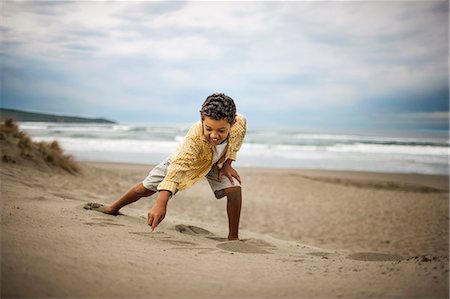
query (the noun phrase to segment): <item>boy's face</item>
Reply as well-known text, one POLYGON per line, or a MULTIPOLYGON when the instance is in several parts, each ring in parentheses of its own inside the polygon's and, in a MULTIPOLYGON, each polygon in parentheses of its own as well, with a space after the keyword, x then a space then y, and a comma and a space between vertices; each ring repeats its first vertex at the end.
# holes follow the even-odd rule
POLYGON ((204 136, 207 138, 211 145, 215 146, 223 142, 228 136, 231 126, 227 121, 223 119, 219 120, 215 120, 208 117, 204 116, 202 121, 203 129, 204 136))

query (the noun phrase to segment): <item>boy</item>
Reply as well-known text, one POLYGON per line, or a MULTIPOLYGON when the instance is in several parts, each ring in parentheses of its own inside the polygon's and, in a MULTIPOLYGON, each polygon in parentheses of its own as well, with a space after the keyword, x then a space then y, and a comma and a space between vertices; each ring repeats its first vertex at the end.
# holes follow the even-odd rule
POLYGON ((118 215, 121 208, 138 200, 143 197, 148 197, 159 191, 158 196, 154 205, 148 212, 148 224, 153 231, 165 217, 168 201, 177 191, 187 189, 203 177, 206 177, 217 199, 227 196, 227 209, 229 228, 228 240, 239 240, 238 231, 242 199, 241 190, 241 180, 238 173, 231 165, 242 144, 246 131, 246 121, 244 117, 236 114, 236 108, 233 100, 229 97, 222 93, 215 93, 207 97, 200 110, 201 120, 191 127, 182 144, 174 154, 151 170, 144 181, 135 185, 109 206, 92 203, 85 205, 84 209, 90 209, 113 215, 118 215))

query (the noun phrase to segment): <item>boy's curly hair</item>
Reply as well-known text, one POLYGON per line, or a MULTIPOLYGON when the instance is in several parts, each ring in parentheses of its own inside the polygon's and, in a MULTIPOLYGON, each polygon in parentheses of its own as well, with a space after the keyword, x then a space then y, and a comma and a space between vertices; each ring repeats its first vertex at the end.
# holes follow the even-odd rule
POLYGON ((206 98, 206 99, 202 106, 200 111, 202 120, 203 120, 205 116, 215 120, 219 120, 223 119, 227 121, 228 123, 233 124, 236 116, 236 107, 234 102, 232 98, 222 93, 214 93, 206 98))

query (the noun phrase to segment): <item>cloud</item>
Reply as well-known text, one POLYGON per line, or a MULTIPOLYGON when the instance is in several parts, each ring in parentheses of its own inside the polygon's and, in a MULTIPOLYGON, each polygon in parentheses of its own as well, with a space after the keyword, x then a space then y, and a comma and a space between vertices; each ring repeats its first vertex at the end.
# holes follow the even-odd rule
POLYGON ((421 113, 413 113, 403 114, 398 117, 405 118, 417 119, 425 121, 429 120, 444 121, 448 121, 449 119, 449 112, 425 112, 421 113))
MULTIPOLYGON (((41 101, 44 97, 58 109, 67 109, 75 113, 91 113, 120 120, 146 121, 150 116, 161 121, 178 121, 190 109, 186 120, 197 116, 197 108, 207 95, 215 91, 225 91, 237 100, 241 112, 251 115, 251 121, 256 123, 285 121, 287 125, 301 125, 308 121, 316 121, 326 114, 330 125, 341 123, 349 114, 364 113, 416 113, 448 110, 441 97, 448 93, 448 1, 390 2, 303 2, 8 2, 4 3, 1 52, 6 77, 2 83, 2 105, 34 109, 43 107, 41 101), (149 113, 141 107, 149 107, 149 113)), ((350 126, 362 124, 365 118, 357 118, 350 126)))
POLYGON ((435 112, 408 113, 397 114, 393 117, 381 117, 384 122, 384 126, 394 126, 400 128, 426 129, 443 130, 449 130, 449 113, 446 111, 439 111, 435 112))

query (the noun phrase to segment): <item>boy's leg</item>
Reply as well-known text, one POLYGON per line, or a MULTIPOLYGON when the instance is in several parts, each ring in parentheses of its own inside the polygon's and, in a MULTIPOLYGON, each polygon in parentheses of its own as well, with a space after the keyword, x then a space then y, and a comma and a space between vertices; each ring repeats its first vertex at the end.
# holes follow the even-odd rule
POLYGON ((170 164, 170 159, 168 158, 153 168, 143 182, 138 183, 133 186, 125 193, 108 207, 109 211, 114 214, 117 214, 122 207, 132 203, 138 200, 143 197, 147 197, 152 195, 156 192, 158 184, 163 180, 166 174, 168 165, 170 164))
POLYGON ((149 190, 144 187, 142 182, 140 182, 131 187, 131 188, 118 199, 111 204, 110 206, 105 208, 105 213, 110 214, 118 214, 120 209, 125 206, 130 204, 138 200, 143 197, 147 197, 152 195, 156 192, 155 191, 149 190))
POLYGON ((122 207, 132 203, 143 197, 151 196, 156 191, 152 191, 145 188, 142 183, 138 183, 133 186, 125 193, 121 197, 115 201, 109 206, 93 202, 89 203, 84 206, 85 209, 93 210, 107 214, 114 215, 120 215, 119 211, 122 207))
POLYGON ((217 199, 227 196, 227 211, 228 217, 229 229, 228 240, 239 240, 239 225, 240 215, 242 203, 242 196, 240 183, 234 178, 234 186, 227 177, 223 177, 220 181, 219 176, 220 169, 215 165, 213 165, 212 169, 206 176, 207 179, 217 199))
POLYGON ((168 158, 153 168, 143 182, 138 183, 133 186, 117 200, 113 202, 110 206, 106 206, 101 204, 95 203, 89 203, 84 206, 84 208, 101 212, 108 214, 115 215, 120 215, 119 210, 123 207, 136 201, 143 197, 147 197, 152 195, 156 193, 158 184, 163 180, 167 172, 167 169, 170 164, 170 159, 168 158))
POLYGON ((230 187, 222 190, 227 197, 227 209, 229 228, 228 240, 239 240, 239 224, 242 202, 242 198, 241 187, 230 187))

